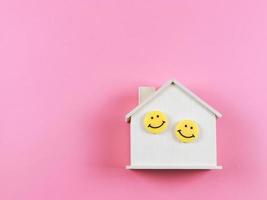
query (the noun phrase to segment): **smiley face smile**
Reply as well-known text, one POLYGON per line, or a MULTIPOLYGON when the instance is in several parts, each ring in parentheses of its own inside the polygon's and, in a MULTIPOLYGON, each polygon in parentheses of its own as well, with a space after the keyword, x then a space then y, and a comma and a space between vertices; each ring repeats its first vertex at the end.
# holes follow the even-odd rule
POLYGON ((183 137, 187 138, 191 138, 195 137, 194 134, 190 136, 187 136, 183 135, 181 130, 176 131, 180 133, 179 134, 183 137))
POLYGON ((165 121, 162 121, 162 124, 158 126, 153 126, 150 124, 149 123, 148 127, 156 129, 159 128, 164 125, 165 121))

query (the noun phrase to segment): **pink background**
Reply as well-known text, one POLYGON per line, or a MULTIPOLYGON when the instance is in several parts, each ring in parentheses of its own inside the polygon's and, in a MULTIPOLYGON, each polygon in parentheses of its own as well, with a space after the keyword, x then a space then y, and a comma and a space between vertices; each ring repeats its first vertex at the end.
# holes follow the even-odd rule
POLYGON ((267 116, 266 108, 267 96, 267 17, 266 10, 267 4, 265 0, 231 0, 219 1, 209 0, 197 1, 135 0, 96 1, 82 0, 1 0, 0 5, 0 138, 0 200, 50 200, 127 199, 131 200, 146 199, 266 199, 267 171, 267 134, 266 130, 267 116), (159 85, 171 78, 175 78, 183 83, 206 100, 223 114, 223 118, 218 121, 218 159, 225 169, 217 171, 129 171, 124 168, 129 162, 129 125, 124 122, 124 115, 137 104, 137 87, 141 85, 159 85))

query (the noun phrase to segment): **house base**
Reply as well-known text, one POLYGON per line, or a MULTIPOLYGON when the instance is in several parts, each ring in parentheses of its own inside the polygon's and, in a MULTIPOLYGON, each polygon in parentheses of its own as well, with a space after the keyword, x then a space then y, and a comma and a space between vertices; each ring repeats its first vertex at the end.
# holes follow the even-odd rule
POLYGON ((224 168, 222 166, 206 165, 129 165, 131 166, 126 166, 126 169, 159 169, 165 170, 163 169, 170 170, 177 170, 175 169, 182 170, 207 170, 216 169, 220 169, 224 168))

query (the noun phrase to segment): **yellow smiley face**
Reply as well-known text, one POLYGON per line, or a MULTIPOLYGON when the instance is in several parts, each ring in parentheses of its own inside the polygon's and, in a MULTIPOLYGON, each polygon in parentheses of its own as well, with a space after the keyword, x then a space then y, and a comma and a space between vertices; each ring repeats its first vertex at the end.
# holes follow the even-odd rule
POLYGON ((165 114, 159 111, 152 111, 147 113, 144 119, 144 126, 147 131, 154 134, 158 134, 163 132, 163 131, 167 129, 168 125, 168 120, 165 114))
POLYGON ((179 122, 178 122, 175 128, 175 132, 176 136, 181 142, 188 143, 193 142, 198 138, 199 134, 199 128, 197 123, 191 120, 183 120, 179 122))

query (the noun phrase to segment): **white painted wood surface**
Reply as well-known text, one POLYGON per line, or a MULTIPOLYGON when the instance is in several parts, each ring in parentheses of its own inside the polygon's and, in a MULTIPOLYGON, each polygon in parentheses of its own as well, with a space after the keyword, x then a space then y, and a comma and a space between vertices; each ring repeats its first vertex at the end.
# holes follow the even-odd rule
POLYGON ((139 87, 139 104, 140 104, 146 99, 150 96, 155 93, 156 89, 153 87, 139 87))
POLYGON ((135 166, 126 166, 126 169, 181 169, 188 170, 193 169, 191 170, 198 169, 204 169, 202 170, 209 169, 221 169, 224 167, 220 166, 213 166, 197 165, 192 165, 194 166, 186 165, 137 165, 135 166))
POLYGON ((126 168, 131 169, 218 169, 222 167, 217 166, 216 149, 216 115, 198 102, 183 90, 178 88, 174 85, 170 85, 170 86, 157 95, 157 97, 152 99, 135 112, 131 117, 131 164, 126 168), (184 119, 190 119, 195 121, 199 124, 200 132, 198 140, 193 143, 181 143, 176 137, 173 130, 177 122, 184 119), (143 126, 143 120, 146 113, 155 110, 159 110, 163 112, 168 116, 169 122, 169 126, 166 131, 158 135, 153 134, 146 132, 143 126))

